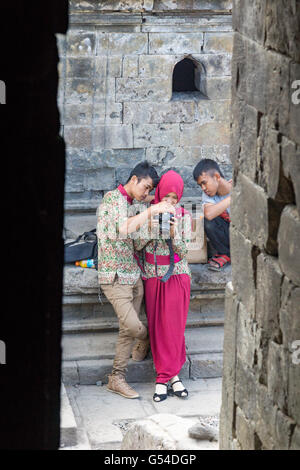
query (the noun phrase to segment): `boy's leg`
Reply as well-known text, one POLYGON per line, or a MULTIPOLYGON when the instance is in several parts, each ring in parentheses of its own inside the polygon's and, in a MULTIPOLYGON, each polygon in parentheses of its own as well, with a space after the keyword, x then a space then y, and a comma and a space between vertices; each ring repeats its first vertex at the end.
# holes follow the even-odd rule
POLYGON ((207 236, 211 242, 213 246, 219 255, 225 255, 230 257, 230 249, 229 228, 230 224, 221 217, 216 217, 215 219, 209 220, 204 217, 204 229, 207 236))
MULTIPOLYGON (((132 351, 132 360, 139 362, 144 360, 149 350, 149 346, 150 344, 148 335, 146 339, 139 339, 136 343, 132 351)), ((134 287, 133 293, 134 297, 133 304, 135 309, 139 314, 141 307, 142 302, 144 295, 144 291, 143 282, 141 277, 134 287)))
POLYGON ((140 279, 135 286, 131 285, 120 285, 117 280, 111 285, 101 285, 102 290, 114 308, 119 320, 119 334, 117 342, 112 374, 120 374, 125 376, 133 344, 135 338, 142 339, 147 338, 147 329, 138 318, 139 312, 135 307, 140 308, 141 303, 142 301, 143 291, 140 286, 140 279), (137 295, 137 289, 138 287, 139 295, 137 295))

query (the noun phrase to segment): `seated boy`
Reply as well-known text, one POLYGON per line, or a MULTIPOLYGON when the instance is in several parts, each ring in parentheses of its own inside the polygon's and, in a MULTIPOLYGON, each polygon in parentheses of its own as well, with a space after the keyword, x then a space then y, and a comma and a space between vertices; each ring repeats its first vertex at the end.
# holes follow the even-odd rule
POLYGON ((204 192, 202 200, 204 213, 204 226, 205 232, 216 253, 208 262, 210 269, 218 271, 222 269, 227 263, 230 263, 230 246, 229 235, 231 191, 232 187, 232 180, 228 181, 225 179, 218 165, 214 160, 208 159, 203 159, 198 163, 194 169, 193 174, 194 179, 204 192))

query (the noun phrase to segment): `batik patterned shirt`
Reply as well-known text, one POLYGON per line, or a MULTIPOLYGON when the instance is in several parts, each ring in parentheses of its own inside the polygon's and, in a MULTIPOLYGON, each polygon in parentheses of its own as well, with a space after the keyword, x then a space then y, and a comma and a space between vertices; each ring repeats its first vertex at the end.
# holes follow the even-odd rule
POLYGON ((117 189, 106 193, 97 211, 97 226, 98 248, 98 278, 99 284, 112 284, 117 274, 119 284, 135 284, 141 275, 141 271, 134 256, 134 248, 132 235, 119 235, 119 227, 125 222, 127 218, 135 215, 134 211, 135 209, 130 198, 121 184, 117 189))
MULTIPOLYGON (((182 260, 174 264, 174 269, 172 275, 187 274, 191 277, 191 272, 187 261, 185 257, 188 251, 187 245, 191 240, 191 216, 187 213, 178 220, 178 234, 172 241, 174 251, 182 260)), ((139 238, 134 240, 134 247, 138 252, 144 248, 145 252, 154 255, 155 245, 157 242, 156 255, 161 255, 165 256, 169 255, 169 248, 166 242, 162 237, 155 233, 155 238, 149 240, 150 235, 149 233, 148 238, 139 238)), ((166 275, 170 265, 157 265, 157 275, 156 272, 155 265, 147 262, 143 256, 145 274, 142 275, 146 278, 158 277, 166 275)), ((141 229, 148 230, 144 227, 141 227, 141 229)), ((142 260, 142 256, 140 256, 140 260, 142 260)))

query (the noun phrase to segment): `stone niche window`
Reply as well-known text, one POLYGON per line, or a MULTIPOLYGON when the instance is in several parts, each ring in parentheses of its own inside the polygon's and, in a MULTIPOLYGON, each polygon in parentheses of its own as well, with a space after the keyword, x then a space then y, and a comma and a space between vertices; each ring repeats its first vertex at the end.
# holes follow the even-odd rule
POLYGON ((200 62, 188 57, 186 57, 176 64, 173 70, 172 85, 172 99, 185 99, 189 96, 194 99, 195 98, 201 99, 206 98, 205 85, 205 72, 204 68, 200 62))

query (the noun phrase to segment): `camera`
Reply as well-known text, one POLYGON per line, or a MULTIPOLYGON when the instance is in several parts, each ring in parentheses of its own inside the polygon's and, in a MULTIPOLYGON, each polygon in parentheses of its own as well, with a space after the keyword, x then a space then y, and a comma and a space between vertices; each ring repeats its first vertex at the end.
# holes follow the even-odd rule
POLYGON ((160 213, 157 217, 156 215, 156 220, 158 220, 159 224, 159 231, 160 235, 164 238, 170 238, 170 227, 171 229, 170 221, 174 219, 174 215, 172 213, 166 212, 164 213, 160 213))

